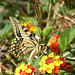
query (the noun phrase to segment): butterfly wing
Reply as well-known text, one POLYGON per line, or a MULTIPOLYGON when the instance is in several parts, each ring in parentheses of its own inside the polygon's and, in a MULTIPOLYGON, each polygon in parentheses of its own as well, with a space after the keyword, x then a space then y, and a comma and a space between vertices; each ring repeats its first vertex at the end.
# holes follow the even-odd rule
POLYGON ((19 56, 21 54, 21 55, 24 55, 29 52, 32 51, 30 55, 29 59, 32 59, 34 57, 34 55, 36 55, 39 51, 38 50, 39 49, 39 41, 35 38, 35 35, 29 31, 25 26, 20 22, 18 20, 12 17, 10 17, 11 22, 13 23, 14 34, 15 34, 16 38, 12 41, 12 44, 10 48, 10 51, 9 52, 13 52, 16 56, 19 56), (32 50, 33 50, 33 51, 32 50))
POLYGON ((29 39, 19 38, 15 38, 14 40, 13 38, 11 45, 9 53, 10 52, 11 52, 16 56, 18 57, 20 55, 24 55, 34 49, 35 47, 34 43, 28 40, 29 39))

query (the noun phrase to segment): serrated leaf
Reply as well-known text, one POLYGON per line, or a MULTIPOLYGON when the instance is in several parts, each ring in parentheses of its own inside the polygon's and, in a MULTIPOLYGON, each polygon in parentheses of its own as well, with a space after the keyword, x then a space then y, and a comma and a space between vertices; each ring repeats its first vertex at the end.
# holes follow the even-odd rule
POLYGON ((52 26, 47 26, 49 27, 45 27, 42 32, 43 32, 43 36, 47 36, 50 31, 52 30, 52 26))
POLYGON ((22 64, 27 64, 24 62, 20 62, 22 63, 19 63, 17 67, 18 67, 22 64))
POLYGON ((62 52, 66 50, 68 47, 68 46, 75 36, 75 28, 71 28, 66 30, 62 32, 61 31, 59 38, 58 37, 59 48, 62 52))
POLYGON ((39 63, 42 56, 40 56, 40 57, 36 59, 32 65, 33 66, 35 66, 33 67, 38 69, 39 67, 39 63))

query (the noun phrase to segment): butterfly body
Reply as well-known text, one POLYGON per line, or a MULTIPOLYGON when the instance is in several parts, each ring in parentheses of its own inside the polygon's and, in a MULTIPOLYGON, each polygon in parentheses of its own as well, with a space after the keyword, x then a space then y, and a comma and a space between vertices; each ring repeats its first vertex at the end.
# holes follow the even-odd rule
POLYGON ((19 55, 24 55, 30 52, 31 52, 29 59, 30 60, 43 49, 44 49, 44 44, 42 44, 41 45, 40 40, 38 40, 35 36, 35 34, 34 34, 27 29, 21 22, 16 19, 12 17, 10 17, 10 19, 13 25, 14 34, 16 37, 16 38, 12 40, 11 46, 9 52, 13 53, 17 58, 19 55))

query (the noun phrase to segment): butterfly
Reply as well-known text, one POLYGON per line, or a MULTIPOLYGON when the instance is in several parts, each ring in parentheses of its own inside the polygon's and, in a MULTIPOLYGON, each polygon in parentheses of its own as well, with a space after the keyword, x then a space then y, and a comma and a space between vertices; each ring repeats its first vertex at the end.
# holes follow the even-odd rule
POLYGON ((42 50, 46 49, 46 44, 45 43, 41 43, 41 41, 37 39, 35 34, 29 31, 21 22, 16 19, 12 17, 9 17, 13 25, 14 34, 16 38, 12 40, 11 46, 9 52, 14 54, 16 57, 25 55, 26 54, 30 52, 31 52, 29 57, 29 61, 42 50))

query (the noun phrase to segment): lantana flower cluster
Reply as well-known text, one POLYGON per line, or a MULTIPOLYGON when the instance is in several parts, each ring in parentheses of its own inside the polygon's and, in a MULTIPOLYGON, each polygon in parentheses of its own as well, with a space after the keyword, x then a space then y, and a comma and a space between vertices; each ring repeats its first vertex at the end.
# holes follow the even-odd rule
POLYGON ((55 36, 51 38, 48 44, 49 47, 53 50, 58 53, 60 53, 60 51, 58 47, 58 43, 57 40, 59 37, 59 35, 55 35, 55 36))
POLYGON ((29 31, 34 32, 38 29, 28 21, 28 22, 23 24, 24 26, 28 28, 29 31))
POLYGON ((69 72, 72 72, 73 71, 72 64, 69 62, 65 62, 65 58, 61 58, 62 62, 63 60, 64 62, 61 66, 61 67, 69 72))
POLYGON ((37 72, 36 68, 35 70, 34 67, 29 65, 30 64, 22 64, 18 67, 17 67, 15 71, 15 75, 32 75, 34 73, 32 72, 37 72))
POLYGON ((46 72, 51 74, 55 74, 53 73, 58 74, 60 67, 61 64, 62 66, 63 62, 60 58, 60 56, 54 54, 54 52, 52 52, 48 55, 43 56, 39 64, 40 66, 39 70, 42 71, 42 74, 46 73, 46 72))

